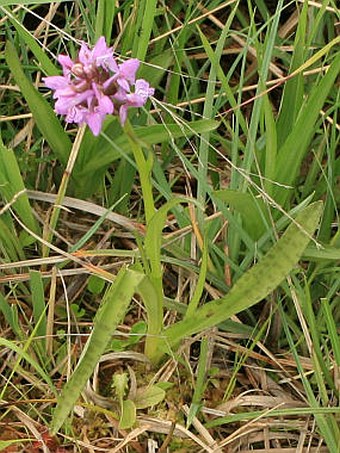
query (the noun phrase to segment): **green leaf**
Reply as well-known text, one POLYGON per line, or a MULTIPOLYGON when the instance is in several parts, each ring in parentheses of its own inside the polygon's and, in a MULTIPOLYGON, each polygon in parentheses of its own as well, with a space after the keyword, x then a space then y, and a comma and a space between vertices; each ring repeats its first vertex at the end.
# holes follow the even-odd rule
POLYGON ((144 321, 137 321, 132 327, 128 338, 126 342, 127 346, 133 346, 133 345, 138 343, 143 336, 147 333, 147 323, 144 321))
POLYGON ((242 222, 244 228, 247 232, 255 241, 259 239, 265 231, 268 218, 267 209, 265 204, 262 199, 256 197, 252 194, 229 189, 214 191, 215 196, 228 204, 241 214, 242 222))
POLYGON ((46 327, 47 323, 46 310, 44 288, 43 279, 41 274, 39 271, 32 270, 30 273, 30 283, 32 298, 33 312, 34 320, 36 327, 36 336, 42 337, 40 341, 43 346, 45 345, 46 327))
POLYGON ((330 260, 339 261, 340 259, 340 248, 334 247, 336 246, 327 245, 321 248, 317 248, 316 246, 312 245, 307 247, 303 255, 304 258, 313 261, 326 260, 330 260))
POLYGON ((172 49, 164 49, 164 51, 148 60, 148 64, 142 64, 138 72, 139 77, 145 79, 149 82, 151 86, 156 87, 158 86, 165 74, 174 61, 174 57, 172 49))
POLYGON ((115 330, 124 317, 136 288, 145 276, 141 273, 123 268, 117 276, 115 281, 106 292, 101 305, 96 315, 94 322, 94 327, 72 376, 63 389, 58 401, 51 424, 51 432, 55 434, 62 425, 76 402, 87 381, 91 375, 102 354, 103 354, 115 330))
MULTIPOLYGON (((280 111, 277 125, 278 141, 279 145, 282 145, 294 126, 297 116, 302 104, 304 92, 304 76, 302 72, 299 75, 288 80, 284 85, 280 111)), ((309 47, 306 45, 309 4, 305 2, 300 13, 295 38, 290 68, 290 73, 294 72, 297 69, 303 64, 305 55, 309 51, 309 47)), ((265 175, 269 178, 271 176, 265 175)))
POLYGON ((119 423, 119 428, 122 429, 129 429, 135 424, 136 420, 136 407, 133 401, 129 400, 124 400, 122 404, 122 411, 119 423))
POLYGON ((3 214, 3 218, 0 218, 0 244, 3 248, 5 257, 4 258, 5 261, 13 261, 13 262, 26 259, 24 254, 22 241, 17 237, 14 225, 10 216, 4 216, 3 214))
POLYGON ((135 29, 134 40, 132 49, 132 53, 133 57, 137 58, 144 62, 147 51, 149 47, 149 42, 153 26, 154 26, 154 18, 156 11, 157 0, 138 0, 135 2, 136 14, 137 16, 135 29))
POLYGON ((72 144, 68 136, 62 127, 49 103, 43 97, 35 88, 30 80, 26 76, 22 69, 20 61, 15 48, 11 42, 7 41, 5 53, 6 61, 14 77, 14 78, 27 102, 32 113, 38 128, 62 164, 66 165, 72 144))
POLYGON ((24 191, 25 187, 20 171, 14 152, 12 150, 5 147, 0 138, 0 193, 5 202, 10 202, 17 197, 16 201, 12 205, 14 210, 25 225, 31 230, 37 234, 39 231, 35 218, 33 217, 32 210, 27 195, 24 191))
POLYGON ((295 222, 291 224, 283 235, 262 259, 242 276, 235 284, 226 296, 206 304, 190 317, 173 325, 164 331, 164 346, 166 351, 170 347, 177 346, 181 339, 219 324, 234 315, 252 306, 264 298, 276 288, 289 273, 296 264, 301 256, 317 226, 321 215, 322 203, 317 202, 312 204, 299 213, 295 222))
POLYGON ((195 290, 188 305, 185 317, 190 317, 192 313, 196 311, 199 304, 202 299, 202 296, 205 286, 209 262, 208 243, 207 237, 205 238, 202 252, 202 259, 201 259, 199 275, 197 280, 195 290))
POLYGON ((338 327, 336 324, 334 315, 331 308, 330 303, 325 297, 321 301, 321 307, 325 318, 330 340, 334 353, 334 357, 336 365, 339 370, 340 364, 340 335, 338 332, 338 327))
POLYGON ((67 1, 74 1, 72 0, 0 0, 0 6, 17 5, 23 5, 38 4, 42 4, 59 3, 67 1))
MULTIPOLYGON (((48 374, 44 371, 38 363, 32 358, 30 354, 20 347, 15 344, 14 342, 0 337, 0 346, 11 350, 15 352, 18 356, 20 360, 25 360, 37 373, 42 379, 44 381, 48 384, 50 390, 56 395, 56 390, 52 381, 48 374)), ((4 385, 0 394, 0 400, 3 399, 8 385, 4 385)), ((15 364, 15 369, 17 366, 15 364)))
MULTIPOLYGON (((339 74, 340 70, 340 54, 334 60, 327 71, 318 84, 315 84, 305 104, 302 108, 291 132, 278 152, 277 161, 276 177, 275 180, 279 183, 293 186, 309 144, 312 137, 315 132, 315 125, 325 101, 339 74)), ((283 206, 290 197, 292 191, 276 184, 273 190, 274 199, 283 206)))
POLYGON ((156 405, 163 401, 166 395, 165 391, 157 385, 150 385, 152 386, 138 388, 134 400, 135 405, 137 409, 145 409, 156 405))
POLYGON ((5 297, 0 292, 0 311, 3 315, 6 321, 9 325, 14 333, 20 338, 24 338, 24 335, 21 329, 20 325, 18 321, 18 316, 17 309, 16 305, 10 305, 5 297))
POLYGON ((268 95, 263 95, 263 106, 265 126, 266 133, 265 134, 266 141, 265 160, 263 164, 264 168, 264 189, 269 196, 272 192, 272 181, 275 177, 276 168, 277 148, 277 129, 274 117, 273 109, 269 99, 268 95))
POLYGON ((87 289, 93 294, 99 295, 104 289, 105 285, 105 281, 97 276, 95 275, 91 275, 89 279, 87 285, 87 289))
POLYGON ((116 13, 116 7, 115 3, 110 0, 98 0, 97 5, 96 19, 95 30, 95 41, 97 41, 101 36, 105 37, 107 42, 110 42, 111 37, 113 20, 116 13))
POLYGON ((194 198, 177 197, 167 202, 156 212, 149 223, 145 237, 144 247, 150 263, 152 277, 157 279, 162 277, 161 259, 162 237, 162 231, 165 225, 168 212, 179 204, 184 203, 192 203, 201 208, 201 206, 194 198))
POLYGON ((141 283, 138 288, 146 307, 148 319, 148 334, 146 338, 145 353, 152 362, 154 359, 154 355, 157 353, 158 345, 161 340, 159 335, 162 328, 163 312, 163 304, 162 269, 161 259, 162 239, 162 231, 164 227, 168 211, 172 209, 177 205, 184 202, 192 202, 197 204, 194 199, 186 199, 183 197, 172 199, 162 206, 154 215, 148 225, 144 243, 144 250, 150 265, 150 270, 148 270, 148 276, 141 283))
MULTIPOLYGON (((1 451, 7 448, 16 444, 20 444, 24 442, 31 442, 36 440, 32 438, 33 439, 22 439, 4 440, 0 440, 0 451, 1 451)), ((13 451, 12 449, 11 451, 13 451)))

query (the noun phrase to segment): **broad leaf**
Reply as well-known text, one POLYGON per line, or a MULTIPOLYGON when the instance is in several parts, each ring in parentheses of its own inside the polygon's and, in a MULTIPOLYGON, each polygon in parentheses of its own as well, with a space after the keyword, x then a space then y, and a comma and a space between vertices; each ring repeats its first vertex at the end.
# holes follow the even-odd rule
POLYGON ((151 385, 153 386, 143 387, 139 388, 136 393, 136 397, 134 398, 134 402, 137 409, 143 409, 154 406, 160 403, 164 399, 166 394, 163 389, 156 385, 151 385))
POLYGON ((135 424, 136 420, 136 407, 134 402, 128 399, 129 400, 124 400, 122 403, 121 409, 122 411, 119 423, 119 428, 124 429, 128 429, 132 427, 135 424))
POLYGON ((266 224, 268 220, 267 209, 265 204, 261 198, 255 198, 253 194, 227 189, 215 191, 214 194, 215 196, 225 202, 238 212, 241 214, 242 222, 243 226, 247 232, 254 240, 258 240, 266 230, 266 224))
POLYGON ((61 394, 51 422, 51 432, 55 434, 62 425, 75 404, 81 392, 99 360, 118 325, 124 317, 137 286, 144 277, 143 274, 130 270, 122 269, 118 275, 113 285, 109 288, 104 297, 101 305, 96 315, 94 322, 94 327, 72 376, 65 386, 61 394))
MULTIPOLYGON (((238 280, 226 296, 208 303, 199 309, 188 318, 175 324, 164 331, 164 348, 169 351, 169 347, 176 347, 181 339, 201 331, 215 326, 231 317, 231 316, 248 308, 260 301, 273 291, 289 273, 299 260, 318 224, 322 208, 322 203, 316 202, 303 210, 296 218, 295 222, 291 224, 283 235, 264 257, 238 280)), ((160 350, 159 359, 163 356, 160 350)))

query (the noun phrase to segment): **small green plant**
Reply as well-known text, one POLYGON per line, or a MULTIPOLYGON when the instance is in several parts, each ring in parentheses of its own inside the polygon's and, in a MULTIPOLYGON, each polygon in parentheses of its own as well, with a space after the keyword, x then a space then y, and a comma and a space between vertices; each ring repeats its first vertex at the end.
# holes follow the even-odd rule
POLYGON ((120 410, 120 417, 119 426, 123 429, 131 428, 136 422, 137 409, 145 409, 156 405, 163 401, 165 397, 165 392, 159 385, 152 385, 145 387, 138 387, 132 395, 131 389, 128 396, 127 395, 129 378, 127 373, 120 374, 115 374, 113 377, 112 387, 116 394, 119 402, 120 410))

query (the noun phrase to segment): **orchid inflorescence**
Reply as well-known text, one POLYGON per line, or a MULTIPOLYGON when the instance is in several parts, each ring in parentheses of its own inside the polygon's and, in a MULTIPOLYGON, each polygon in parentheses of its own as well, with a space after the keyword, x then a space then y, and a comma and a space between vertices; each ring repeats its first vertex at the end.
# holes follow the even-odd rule
POLYGON ((99 135, 106 115, 111 114, 119 115, 120 122, 123 126, 127 118, 127 111, 129 107, 142 107, 155 90, 143 79, 136 79, 136 73, 140 64, 139 59, 130 59, 119 64, 114 57, 112 48, 108 48, 104 37, 100 37, 92 50, 83 41, 78 56, 74 62, 68 55, 59 55, 58 60, 63 70, 63 76, 51 76, 43 78, 45 85, 54 91, 53 99, 57 99, 55 106, 55 112, 64 116, 67 123, 87 124, 95 136, 99 135))

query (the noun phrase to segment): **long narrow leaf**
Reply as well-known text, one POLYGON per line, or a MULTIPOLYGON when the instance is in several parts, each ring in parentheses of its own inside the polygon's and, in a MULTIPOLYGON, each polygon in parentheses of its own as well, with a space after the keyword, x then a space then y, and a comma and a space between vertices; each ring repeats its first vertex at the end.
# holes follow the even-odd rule
POLYGON ((13 208, 24 223, 33 231, 37 233, 38 229, 36 221, 33 216, 31 207, 27 195, 24 191, 25 187, 16 158, 13 150, 6 148, 0 138, 0 193, 6 202, 8 203, 12 202, 13 208))
MULTIPOLYGON (((30 354, 17 345, 12 341, 7 340, 3 338, 0 338, 0 347, 7 348, 15 352, 18 356, 20 360, 24 360, 32 366, 32 367, 42 379, 42 380, 46 382, 53 393, 56 394, 56 390, 52 381, 49 376, 31 356, 30 354)), ((2 390, 0 394, 0 400, 2 399, 5 393, 7 386, 7 384, 2 390)))
POLYGON ((179 341, 185 337, 216 325, 229 318, 233 315, 252 306, 264 298, 278 286, 296 264, 310 240, 310 235, 314 233, 319 221, 322 207, 321 203, 317 202, 309 206, 297 216, 296 223, 292 223, 280 239, 261 260, 241 277, 226 296, 205 305, 190 317, 172 326, 164 332, 166 338, 165 343, 171 346, 177 345, 179 341))
POLYGON ((94 326, 92 333, 88 340, 82 355, 72 376, 65 386, 58 400, 51 424, 51 431, 55 434, 62 425, 79 397, 79 396, 105 349, 119 322, 123 319, 137 286, 143 279, 144 275, 135 271, 123 269, 118 275, 113 285, 109 288, 95 317, 94 326))

